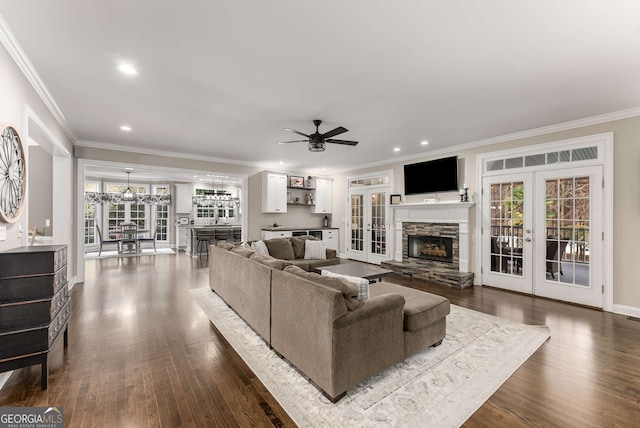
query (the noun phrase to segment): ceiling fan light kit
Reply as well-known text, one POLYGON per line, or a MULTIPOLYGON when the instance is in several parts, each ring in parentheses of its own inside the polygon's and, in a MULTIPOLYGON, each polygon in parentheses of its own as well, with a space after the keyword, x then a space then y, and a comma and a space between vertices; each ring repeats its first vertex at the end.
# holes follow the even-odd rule
POLYGON ((308 150, 312 152, 321 152, 326 150, 326 143, 341 144, 343 145, 356 146, 359 142, 347 140, 333 139, 332 137, 349 131, 341 126, 334 129, 323 134, 320 134, 319 127, 323 121, 316 119, 313 122, 316 127, 315 133, 309 135, 291 128, 283 128, 284 130, 298 134, 308 138, 308 140, 297 140, 278 143, 279 144, 284 144, 302 142, 308 142, 308 150))

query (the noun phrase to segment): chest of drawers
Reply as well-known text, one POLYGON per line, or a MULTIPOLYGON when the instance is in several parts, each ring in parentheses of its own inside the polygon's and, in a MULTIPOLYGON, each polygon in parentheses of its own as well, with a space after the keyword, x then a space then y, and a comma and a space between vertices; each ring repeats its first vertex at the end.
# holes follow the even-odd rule
POLYGON ((44 390, 48 385, 48 369, 47 360, 49 351, 62 334, 65 348, 68 342, 68 323, 70 315, 70 299, 67 280, 67 245, 62 245, 21 247, 0 253, 0 371, 6 371, 37 364, 41 365, 42 370, 41 385, 44 390))

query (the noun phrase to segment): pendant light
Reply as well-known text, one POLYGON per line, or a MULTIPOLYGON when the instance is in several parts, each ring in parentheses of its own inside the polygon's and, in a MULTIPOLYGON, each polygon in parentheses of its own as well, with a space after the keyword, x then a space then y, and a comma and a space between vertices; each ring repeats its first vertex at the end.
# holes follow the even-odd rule
POLYGON ((130 176, 130 171, 127 171, 127 187, 122 193, 122 197, 124 201, 129 202, 133 201, 135 197, 135 195, 133 191, 130 186, 129 180, 130 176))

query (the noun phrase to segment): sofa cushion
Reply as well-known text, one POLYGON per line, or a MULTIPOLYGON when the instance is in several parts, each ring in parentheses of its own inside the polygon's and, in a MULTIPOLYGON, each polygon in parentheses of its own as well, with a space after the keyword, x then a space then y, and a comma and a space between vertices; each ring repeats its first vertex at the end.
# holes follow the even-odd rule
POLYGON ((306 240, 305 243, 305 250, 304 259, 307 260, 311 259, 319 260, 326 259, 326 244, 324 241, 306 240))
POLYGON ((305 253, 305 242, 308 240, 318 240, 314 237, 309 235, 305 235, 299 236, 289 238, 293 248, 296 259, 304 259, 305 253))
POLYGON ((436 322, 450 313, 450 304, 449 300, 441 296, 387 282, 377 282, 370 285, 370 293, 372 297, 384 294, 393 293, 400 294, 405 297, 404 316, 404 330, 409 331, 417 331, 436 322))
POLYGON ((309 261, 302 259, 295 259, 297 260, 292 260, 286 261, 292 265, 293 265, 297 266, 306 271, 311 271, 312 269, 310 262, 316 262, 314 261, 309 261))
POLYGON ((265 255, 269 255, 269 251, 264 241, 260 240, 256 241, 251 244, 251 249, 256 252, 265 255))
POLYGON ((359 292, 358 291, 357 299, 361 301, 365 301, 370 298, 369 287, 369 280, 359 277, 334 273, 327 270, 321 270, 321 275, 331 277, 337 278, 341 278, 345 280, 355 284, 358 288, 359 292))
POLYGON ((358 289, 356 285, 350 282, 340 278, 335 278, 324 276, 311 272, 307 272, 297 266, 292 266, 284 267, 284 271, 298 276, 313 282, 323 285, 341 292, 346 304, 348 310, 352 311, 362 306, 365 302, 358 301, 356 298, 358 294, 358 289))
POLYGON ((253 253, 249 258, 272 268, 280 270, 283 270, 284 267, 291 264, 283 260, 277 259, 270 256, 266 256, 262 254, 257 253, 253 253))
POLYGON ((255 252, 251 250, 240 246, 236 246, 230 250, 232 252, 240 255, 244 257, 249 258, 255 252))
POLYGON ((275 258, 285 260, 294 260, 295 256, 291 242, 286 238, 276 238, 264 241, 268 249, 269 255, 275 258))

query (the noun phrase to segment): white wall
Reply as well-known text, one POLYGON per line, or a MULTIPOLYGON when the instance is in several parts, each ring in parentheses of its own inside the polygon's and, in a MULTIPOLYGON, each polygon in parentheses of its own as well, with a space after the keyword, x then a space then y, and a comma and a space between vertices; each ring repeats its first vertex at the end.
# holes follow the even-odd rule
MULTIPOLYGON (((0 122, 8 122, 12 124, 19 130, 27 156, 26 139, 29 134, 29 124, 36 120, 44 129, 50 139, 60 145, 70 153, 72 149, 71 142, 38 95, 3 46, 0 50, 0 91, 2 98, 0 105, 0 122)), ((0 252, 23 245, 27 240, 18 232, 21 227, 26 227, 27 223, 28 210, 18 222, 11 224, 1 224, 7 227, 7 239, 0 242, 0 252)), ((59 216, 52 219, 54 229, 58 227, 62 230, 72 217, 73 206, 69 197, 67 200, 57 201, 59 216)), ((59 177, 65 183, 73 183, 73 172, 71 163, 69 159, 58 171, 59 177)), ((74 240, 72 235, 65 234, 65 241, 70 247, 70 254, 74 255, 74 240)), ((70 262, 69 278, 73 278, 75 271, 73 258, 70 262)), ((27 199, 30 195, 29 182, 27 182, 27 199)), ((51 183, 54 177, 47 177, 51 183)), ((67 192, 73 186, 67 186, 67 192)))

